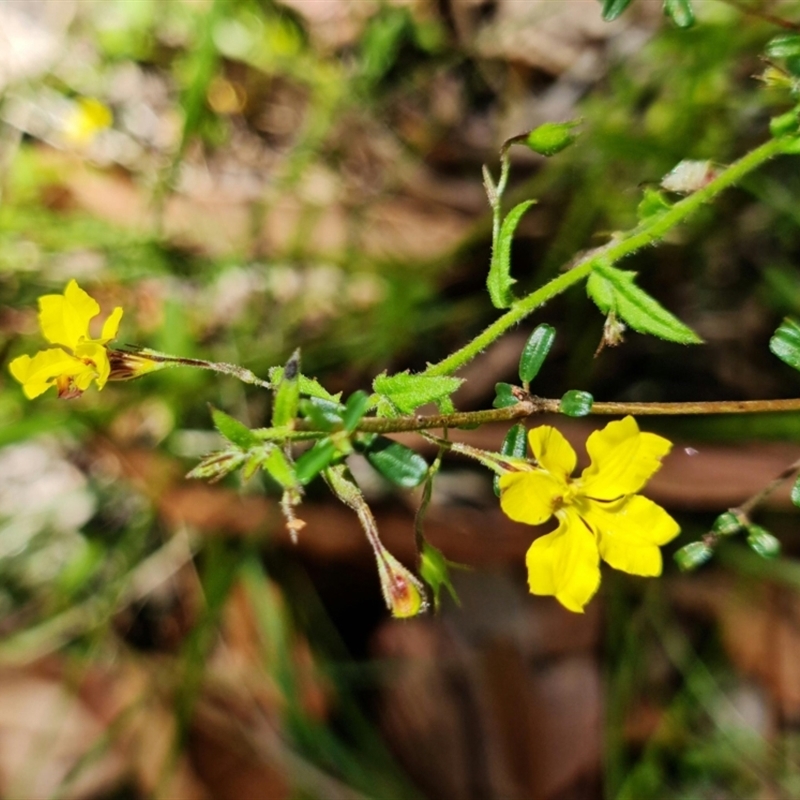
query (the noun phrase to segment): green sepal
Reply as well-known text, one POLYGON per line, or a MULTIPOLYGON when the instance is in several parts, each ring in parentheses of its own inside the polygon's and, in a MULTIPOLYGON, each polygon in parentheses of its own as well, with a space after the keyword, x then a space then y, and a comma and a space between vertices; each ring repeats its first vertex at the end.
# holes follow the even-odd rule
POLYGON ((219 451, 206 455, 185 477, 189 479, 203 479, 213 483, 219 481, 226 475, 239 468, 246 461, 246 454, 238 450, 233 451, 219 451))
POLYGON ((258 451, 247 454, 247 456, 241 471, 241 476, 244 481, 249 481, 255 474, 262 465, 264 458, 264 451, 260 447, 258 451))
POLYGON ((747 526, 748 535, 746 541, 753 551, 763 558, 768 559, 775 558, 780 554, 781 548, 779 540, 765 529, 759 525, 751 524, 747 526))
POLYGON ((642 199, 637 207, 637 217, 640 222, 654 217, 664 213, 670 209, 672 205, 665 197, 661 191, 647 186, 644 190, 642 199))
POLYGON ((461 605, 449 574, 449 567, 466 568, 465 566, 447 560, 441 551, 425 540, 423 544, 420 559, 419 574, 431 589, 435 608, 439 609, 441 588, 445 587, 456 604, 461 605))
MULTIPOLYGON (((373 390, 383 397, 394 408, 402 414, 411 414, 420 406, 430 403, 440 403, 448 399, 452 393, 456 391, 463 381, 459 378, 443 376, 431 376, 415 375, 404 372, 389 376, 384 373, 376 377, 373 383, 373 390)), ((379 411, 387 409, 379 405, 379 411)))
POLYGON ((428 464, 422 456, 409 448, 384 436, 378 436, 371 443, 365 453, 367 460, 380 474, 392 483, 403 488, 412 488, 418 486, 426 477, 428 470, 428 464))
POLYGON ((683 344, 699 344, 703 340, 693 331, 664 308, 653 298, 635 284, 636 273, 601 264, 596 266, 587 281, 587 294, 604 314, 614 313, 631 328, 641 333, 649 333, 665 340, 683 344))
POLYGON ((552 326, 545 324, 541 324, 534 329, 523 349, 519 364, 519 377, 525 383, 530 383, 538 374, 555 340, 556 332, 552 326))
POLYGON ((767 58, 774 59, 791 58, 800 56, 800 35, 793 33, 776 36, 767 43, 765 50, 765 54, 767 58))
POLYGON ((664 0, 663 10, 665 15, 673 21, 677 27, 684 29, 692 27, 695 21, 694 11, 692 7, 691 0, 664 0))
POLYGON ((791 491, 791 500, 794 505, 800 507, 800 476, 795 481, 791 491))
POLYGON ((674 558, 678 566, 681 571, 692 571, 708 561, 709 561, 713 554, 713 549, 708 545, 701 541, 696 541, 688 544, 681 548, 674 554, 674 558))
POLYGON ((342 416, 342 422, 344 430, 350 433, 354 431, 361 419, 369 408, 369 396, 364 392, 359 390, 355 392, 347 399, 344 412, 342 416))
POLYGON ((800 326, 794 319, 786 318, 769 341, 769 348, 771 352, 787 364, 795 369, 800 371, 800 326))
POLYGON ((330 438, 326 437, 317 441, 314 446, 299 457, 295 464, 295 473, 298 481, 304 485, 308 483, 323 470, 331 464, 333 460, 339 456, 339 450, 330 438))
POLYGON ((516 282, 510 275, 511 249, 515 230, 522 216, 536 201, 532 200, 526 200, 513 208, 505 218, 502 223, 498 237, 494 244, 487 282, 487 288, 493 305, 498 309, 507 308, 513 303, 514 297, 511 286, 516 282))
POLYGON ((521 142, 540 155, 550 157, 564 150, 576 140, 577 136, 574 130, 583 120, 577 119, 561 123, 548 122, 541 125, 531 131, 521 142))
MULTIPOLYGON (((506 435, 502 444, 500 451, 502 455, 520 459, 524 459, 527 452, 527 445, 526 428, 522 423, 518 423, 511 428, 506 435)), ((495 474, 493 477, 493 488, 496 496, 500 497, 499 475, 495 474)))
POLYGON ((494 385, 496 394, 492 404, 494 408, 502 408, 517 405, 519 401, 513 392, 515 387, 506 383, 500 382, 494 385))
POLYGON ((273 447, 267 456, 262 461, 261 466, 273 479, 280 486, 284 489, 297 489, 299 486, 299 481, 296 475, 293 467, 286 455, 280 447, 273 447))
POLYGON ((285 367, 281 378, 277 385, 274 397, 272 416, 272 425, 276 427, 287 425, 295 419, 299 410, 300 388, 299 372, 300 368, 300 353, 298 348, 291 356, 285 367))
POLYGON ((215 426, 221 435, 234 444, 243 450, 247 450, 260 444, 259 438, 254 435, 250 428, 224 412, 210 405, 212 419, 215 426))
POLYGON ((568 390, 562 397, 559 406, 559 412, 568 416, 575 417, 580 417, 588 415, 591 411, 593 403, 593 397, 590 393, 579 390, 568 390))

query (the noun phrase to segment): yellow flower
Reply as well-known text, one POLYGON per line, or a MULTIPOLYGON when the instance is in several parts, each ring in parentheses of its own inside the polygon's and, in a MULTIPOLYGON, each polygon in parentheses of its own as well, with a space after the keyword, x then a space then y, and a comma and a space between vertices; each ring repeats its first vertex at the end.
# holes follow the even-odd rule
POLYGON ((78 99, 64 121, 63 133, 67 141, 78 146, 88 145, 97 135, 101 131, 111 126, 113 122, 113 116, 111 110, 104 104, 95 98, 85 97, 78 99))
POLYGON ((556 428, 542 426, 529 431, 529 443, 538 466, 507 473, 500 478, 501 508, 512 520, 538 526, 554 515, 560 524, 556 530, 535 540, 529 549, 526 558, 530 591, 538 595, 553 595, 569 610, 580 613, 599 587, 601 558, 614 568, 639 576, 661 575, 662 561, 659 546, 667 543, 679 533, 679 526, 664 509, 637 493, 661 466, 661 460, 672 449, 670 441, 651 433, 641 433, 633 416, 629 416, 591 434, 585 445, 592 462, 576 480, 570 477, 576 466, 576 453, 556 428))
POLYGON ((65 399, 77 397, 95 381, 99 390, 105 385, 111 371, 106 344, 116 336, 123 311, 122 307, 117 307, 106 320, 99 339, 92 339, 89 333, 89 322, 101 312, 98 303, 77 285, 74 279, 68 283, 63 295, 46 295, 39 298, 39 324, 45 338, 57 347, 40 351, 32 358, 26 354, 14 359, 9 366, 11 374, 22 384, 25 395, 31 400, 55 384, 59 397, 65 399))

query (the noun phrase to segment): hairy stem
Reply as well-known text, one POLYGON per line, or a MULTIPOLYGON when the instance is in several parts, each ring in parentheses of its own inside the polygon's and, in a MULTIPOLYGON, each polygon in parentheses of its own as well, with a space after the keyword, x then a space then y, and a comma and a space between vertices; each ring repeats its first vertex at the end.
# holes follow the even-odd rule
POLYGON ((421 375, 438 376, 450 375, 466 364, 507 331, 554 297, 587 277, 598 264, 610 265, 663 237, 666 233, 720 193, 772 158, 796 146, 796 137, 786 136, 769 140, 747 154, 724 170, 706 185, 672 206, 667 212, 647 219, 630 231, 619 235, 607 244, 589 251, 567 271, 525 297, 515 302, 511 308, 466 345, 438 363, 429 366, 421 375))

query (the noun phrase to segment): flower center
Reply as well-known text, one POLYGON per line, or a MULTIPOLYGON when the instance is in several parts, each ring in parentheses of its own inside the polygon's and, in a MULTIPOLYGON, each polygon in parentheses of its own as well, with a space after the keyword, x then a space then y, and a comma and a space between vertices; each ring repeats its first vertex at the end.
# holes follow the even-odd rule
POLYGON ((568 482, 565 487, 563 492, 553 498, 552 502, 553 514, 566 506, 574 504, 578 495, 578 488, 570 482, 568 482))

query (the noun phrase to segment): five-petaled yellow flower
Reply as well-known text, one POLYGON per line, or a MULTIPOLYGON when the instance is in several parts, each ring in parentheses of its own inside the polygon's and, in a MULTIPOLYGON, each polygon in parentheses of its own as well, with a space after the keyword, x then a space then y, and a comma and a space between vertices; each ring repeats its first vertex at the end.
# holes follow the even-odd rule
POLYGON ((560 524, 556 530, 535 540, 529 549, 526 558, 530 591, 539 595, 553 595, 569 610, 580 613, 599 587, 601 558, 616 569, 640 576, 658 576, 663 568, 660 547, 679 534, 679 526, 665 510, 647 498, 636 494, 659 468, 672 445, 667 439, 651 433, 641 433, 633 416, 629 416, 591 434, 585 445, 592 461, 578 479, 569 477, 576 467, 576 453, 556 428, 542 426, 529 431, 529 444, 538 465, 507 473, 500 478, 501 508, 512 520, 539 526, 554 515, 560 524))
POLYGON ((68 283, 63 295, 46 295, 39 298, 39 323, 44 337, 56 347, 40 351, 33 357, 23 355, 13 360, 9 366, 12 375, 22 384, 25 395, 31 400, 55 385, 61 399, 77 397, 95 381, 98 389, 102 389, 109 377, 111 370, 106 344, 115 338, 123 312, 121 307, 115 308, 103 325, 100 339, 92 339, 89 332, 89 322, 101 312, 98 303, 80 287, 74 279, 68 283))

